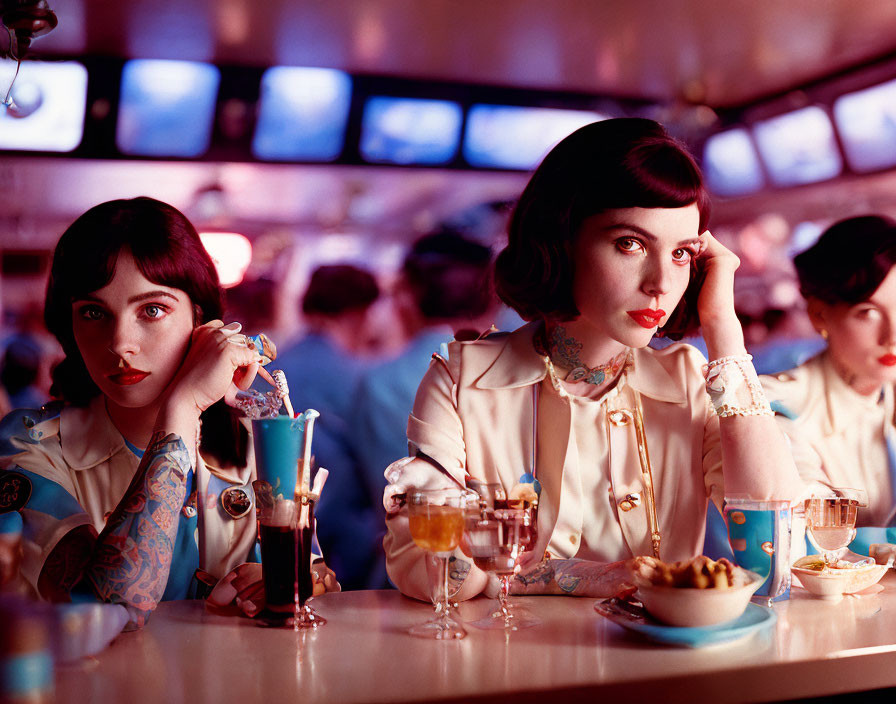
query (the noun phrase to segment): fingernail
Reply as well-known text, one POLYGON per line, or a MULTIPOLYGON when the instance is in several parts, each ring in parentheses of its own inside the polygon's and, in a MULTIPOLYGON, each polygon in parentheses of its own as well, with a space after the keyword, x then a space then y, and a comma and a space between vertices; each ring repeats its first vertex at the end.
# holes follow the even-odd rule
POLYGON ((258 611, 257 605, 253 602, 245 599, 242 603, 241 607, 247 615, 252 616, 258 611))
POLYGON ((221 327, 224 330, 230 330, 239 331, 242 327, 241 323, 235 321, 221 327))

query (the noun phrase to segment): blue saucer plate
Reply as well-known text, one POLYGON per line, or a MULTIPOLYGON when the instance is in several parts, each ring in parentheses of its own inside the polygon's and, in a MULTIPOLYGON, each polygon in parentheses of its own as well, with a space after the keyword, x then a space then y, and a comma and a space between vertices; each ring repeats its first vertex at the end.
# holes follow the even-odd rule
POLYGON ((615 599, 596 602, 594 607, 596 611, 621 627, 640 634, 653 641, 664 644, 696 648, 738 640, 776 622, 776 614, 770 609, 751 603, 740 617, 731 621, 711 626, 695 627, 680 627, 664 625, 649 617, 640 605, 615 599))

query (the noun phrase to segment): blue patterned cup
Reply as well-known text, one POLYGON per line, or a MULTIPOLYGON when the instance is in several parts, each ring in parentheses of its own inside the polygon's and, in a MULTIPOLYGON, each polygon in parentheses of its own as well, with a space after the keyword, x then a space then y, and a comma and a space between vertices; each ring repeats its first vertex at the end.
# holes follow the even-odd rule
POLYGON ((726 499, 724 514, 728 528, 729 541, 737 565, 765 577, 764 581, 752 598, 754 602, 768 604, 772 602, 789 598, 791 583, 790 558, 792 511, 788 501, 755 501, 747 499, 726 499))

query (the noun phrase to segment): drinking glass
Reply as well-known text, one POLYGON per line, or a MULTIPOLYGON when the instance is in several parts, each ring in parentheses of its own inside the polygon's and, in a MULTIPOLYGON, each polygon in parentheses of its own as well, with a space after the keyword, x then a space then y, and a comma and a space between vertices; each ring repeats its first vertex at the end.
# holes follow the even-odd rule
POLYGON ((271 418, 253 419, 252 425, 258 481, 253 482, 261 553, 266 606, 255 620, 259 625, 274 627, 315 628, 326 623, 308 604, 313 592, 313 583, 311 574, 312 542, 314 531, 314 510, 318 496, 311 493, 298 482, 304 445, 310 444, 311 436, 305 433, 317 412, 309 408, 295 419, 282 415, 271 418))
POLYGON ((501 583, 498 609, 489 616, 472 624, 481 628, 500 628, 513 631, 538 625, 540 621, 511 602, 509 595, 517 559, 520 554, 535 543, 536 537, 535 513, 532 507, 516 508, 486 508, 483 501, 478 512, 468 511, 465 526, 465 533, 468 546, 476 566, 497 576, 501 583))
POLYGON ((863 490, 847 489, 834 489, 835 496, 808 499, 805 504, 807 535, 810 541, 822 555, 826 566, 834 565, 843 550, 854 538, 856 534, 855 526, 858 507, 868 505, 863 490))
POLYGON ((296 496, 296 501, 279 498, 274 498, 272 504, 260 506, 258 512, 259 535, 262 561, 262 572, 265 597, 265 607, 259 614, 256 621, 260 626, 270 627, 315 628, 326 624, 326 620, 317 614, 309 603, 313 593, 313 583, 311 569, 315 496, 296 496))
POLYGON ((464 509, 468 492, 460 488, 453 489, 419 490, 409 492, 407 499, 410 533, 416 545, 434 555, 438 563, 439 584, 432 586, 435 615, 431 620, 413 627, 409 631, 412 635, 442 640, 464 638, 467 631, 449 615, 448 559, 453 551, 459 544, 464 532, 464 509))

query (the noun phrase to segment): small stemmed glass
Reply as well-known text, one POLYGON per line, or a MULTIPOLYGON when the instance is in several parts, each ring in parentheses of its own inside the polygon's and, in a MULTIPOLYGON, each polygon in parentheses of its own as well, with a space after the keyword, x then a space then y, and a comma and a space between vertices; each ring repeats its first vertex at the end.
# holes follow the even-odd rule
POLYGON ((536 542, 536 515, 533 506, 510 507, 502 490, 495 489, 493 485, 483 485, 492 492, 488 495, 478 488, 480 499, 478 510, 468 509, 465 525, 465 535, 468 548, 477 567, 498 577, 501 583, 498 609, 489 616, 472 624, 481 628, 501 628, 507 630, 518 630, 536 625, 541 622, 524 610, 517 607, 510 601, 509 595, 518 557, 536 542))
POLYGON ((808 499, 805 504, 807 535, 811 543, 821 552, 826 567, 835 566, 843 550, 854 538, 856 534, 855 526, 858 507, 867 505, 867 495, 860 489, 834 489, 835 496, 808 499))
POLYGON ((439 579, 437 585, 431 585, 435 610, 435 617, 408 630, 411 635, 442 640, 459 639, 465 637, 466 631, 449 613, 448 560, 452 552, 460 543, 464 530, 464 508, 468 492, 460 487, 449 489, 419 490, 408 492, 407 503, 411 536, 417 546, 433 554, 439 564, 439 579))

